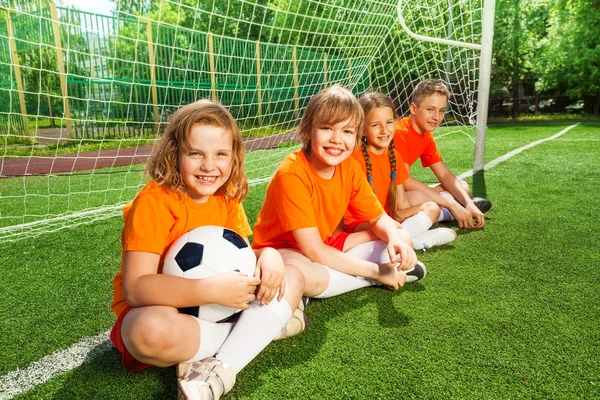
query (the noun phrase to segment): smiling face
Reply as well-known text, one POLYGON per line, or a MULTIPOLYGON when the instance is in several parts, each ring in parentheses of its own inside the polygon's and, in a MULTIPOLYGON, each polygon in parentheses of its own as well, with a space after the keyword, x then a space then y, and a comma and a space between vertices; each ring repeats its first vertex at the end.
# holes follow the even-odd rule
POLYGON ((419 134, 423 134, 426 131, 433 132, 440 124, 443 120, 445 115, 446 107, 448 100, 446 96, 436 93, 431 94, 431 95, 423 97, 418 105, 413 102, 410 104, 411 120, 413 127, 419 134))
POLYGON ((352 118, 335 124, 316 121, 311 128, 310 153, 308 155, 309 161, 317 173, 322 177, 328 179, 332 177, 335 170, 335 166, 341 163, 349 157, 356 146, 357 136, 357 128, 352 118))
POLYGON ((365 127, 364 131, 367 142, 367 149, 373 153, 377 154, 381 154, 389 147, 394 135, 394 110, 388 107, 379 107, 371 110, 365 118, 365 127))
POLYGON ((195 124, 190 130, 188 139, 189 149, 183 149, 180 155, 180 172, 187 193, 191 199, 199 203, 204 203, 222 186, 227 182, 231 174, 233 157, 231 134, 224 129, 216 126, 195 124))

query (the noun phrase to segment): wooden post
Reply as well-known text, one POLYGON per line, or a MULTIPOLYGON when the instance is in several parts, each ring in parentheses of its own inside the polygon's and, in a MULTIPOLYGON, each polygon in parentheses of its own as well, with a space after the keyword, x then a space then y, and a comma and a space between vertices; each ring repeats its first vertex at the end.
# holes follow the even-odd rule
POLYGON ((11 60, 14 66, 15 74, 15 79, 17 84, 17 88, 20 106, 21 113, 24 125, 24 136, 30 136, 26 106, 24 95, 24 90, 20 68, 20 64, 16 50, 16 45, 11 21, 8 12, 6 18, 9 41, 10 52, 11 56, 11 60))
POLYGON ((324 87, 326 87, 328 86, 327 69, 327 55, 328 54, 324 53, 324 65, 323 69, 324 75, 324 87))
POLYGON ((352 79, 352 63, 351 58, 348 58, 348 87, 351 87, 352 79))
POLYGON ((55 124, 52 112, 52 108, 49 90, 48 86, 46 86, 46 95, 48 103, 49 111, 50 124, 51 128, 55 128, 55 124))
POLYGON ((150 72, 151 84, 151 91, 153 104, 154 124, 155 122, 154 131, 155 135, 158 132, 160 120, 158 105, 158 99, 156 83, 155 58, 154 47, 152 33, 152 25, 150 21, 147 21, 147 29, 148 51, 150 72))
POLYGON ((260 50, 260 44, 258 40, 256 43, 256 82, 257 88, 258 110, 258 120, 260 125, 262 125, 262 102, 261 79, 261 73, 260 50))
POLYGON ((54 37, 57 56, 57 60, 61 91, 63 98, 64 116, 66 123, 68 137, 72 138, 74 137, 73 126, 73 122, 71 118, 66 75, 61 41, 60 28, 58 22, 58 15, 56 5, 52 2, 50 2, 50 7, 54 37))
POLYGON ((294 114, 295 118, 299 118, 299 102, 298 85, 299 87, 298 72, 297 60, 296 45, 293 48, 292 60, 293 66, 293 71, 294 93, 294 114))
POLYGON ((217 94, 216 87, 217 85, 215 71, 214 49, 213 42, 213 37, 211 33, 208 33, 208 37, 209 59, 210 77, 211 81, 211 96, 213 101, 217 101, 217 94))

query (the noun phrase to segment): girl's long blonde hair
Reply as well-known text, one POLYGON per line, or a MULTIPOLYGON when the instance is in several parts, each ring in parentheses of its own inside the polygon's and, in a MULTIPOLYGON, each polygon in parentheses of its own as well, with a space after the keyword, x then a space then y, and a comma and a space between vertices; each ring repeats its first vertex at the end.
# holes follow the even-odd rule
POLYGON ((238 127, 234 119, 227 109, 222 105, 209 100, 199 100, 177 110, 171 117, 163 135, 157 142, 155 146, 155 151, 150 157, 146 166, 146 173, 161 185, 180 194, 185 193, 185 184, 180 172, 180 165, 181 155, 190 150, 189 137, 192 126, 197 124, 218 127, 228 132, 232 141, 233 158, 230 178, 214 194, 221 194, 231 199, 237 199, 241 201, 248 194, 248 184, 244 169, 245 147, 238 127))

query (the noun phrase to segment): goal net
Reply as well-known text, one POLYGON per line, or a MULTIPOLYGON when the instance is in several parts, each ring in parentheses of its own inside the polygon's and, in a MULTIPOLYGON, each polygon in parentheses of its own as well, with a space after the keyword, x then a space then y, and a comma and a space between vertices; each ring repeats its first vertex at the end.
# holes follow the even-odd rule
POLYGON ((411 92, 417 82, 426 78, 444 78, 453 93, 445 123, 435 135, 459 133, 475 144, 480 73, 483 7, 481 1, 431 0, 274 0, 267 2, 252 0, 149 0, 136 2, 117 0, 113 15, 100 15, 57 6, 46 0, 39 0, 31 7, 13 5, 0 10, 0 241, 15 240, 118 215, 145 183, 144 163, 174 110, 199 98, 216 99, 228 107, 240 125, 248 151, 246 168, 251 186, 267 182, 280 161, 297 146, 293 132, 310 97, 325 86, 340 82, 358 96, 369 89, 387 93, 396 101, 399 115, 407 115, 411 92))

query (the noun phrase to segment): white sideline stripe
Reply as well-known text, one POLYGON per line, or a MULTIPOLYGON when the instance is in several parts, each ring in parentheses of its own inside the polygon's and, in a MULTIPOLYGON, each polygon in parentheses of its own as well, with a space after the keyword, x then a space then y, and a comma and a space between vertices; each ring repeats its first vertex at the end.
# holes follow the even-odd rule
POLYGON ((81 365, 91 356, 96 356, 109 350, 112 346, 109 337, 109 330, 93 337, 85 337, 77 343, 68 348, 57 351, 37 361, 33 362, 25 369, 18 369, 0 377, 0 400, 6 400, 34 388, 38 385, 47 381, 64 372, 69 371, 81 365))
MULTIPOLYGON (((547 138, 538 140, 514 150, 485 164, 484 166, 484 170, 490 169, 494 167, 500 163, 505 161, 522 152, 537 145, 547 141, 553 140, 561 136, 581 123, 576 124, 568 127, 556 134, 547 138)), ((456 177, 460 180, 463 180, 472 176, 473 176, 473 171, 471 170, 463 173, 456 177)))
MULTIPOLYGON (((88 359, 92 352, 100 354, 110 349, 112 345, 109 340, 109 331, 105 331, 97 336, 84 338, 79 342, 67 349, 61 350, 32 363, 25 370, 17 370, 0 377, 0 400, 9 399, 33 388, 64 372, 71 370, 83 364, 88 359)), ((556 139, 580 123, 577 123, 550 137, 533 142, 485 164, 484 169, 490 169, 519 153, 546 141, 556 139)), ((473 171, 468 171, 458 176, 459 179, 464 179, 473 175, 473 171)))

